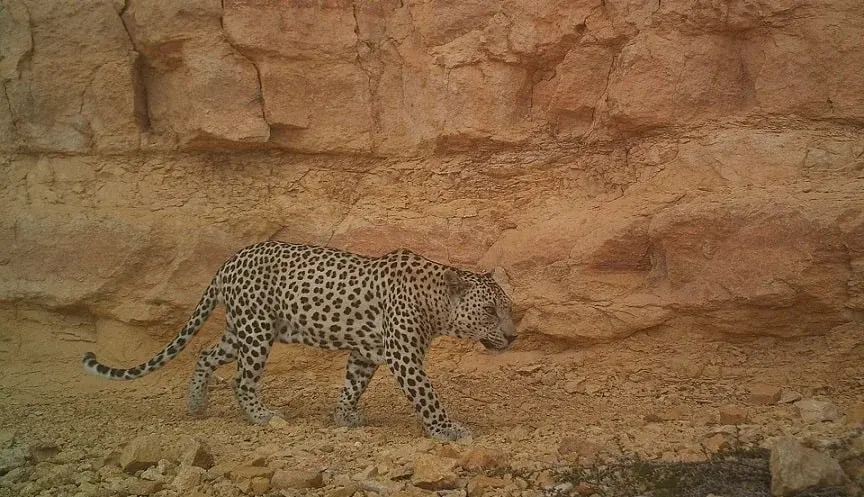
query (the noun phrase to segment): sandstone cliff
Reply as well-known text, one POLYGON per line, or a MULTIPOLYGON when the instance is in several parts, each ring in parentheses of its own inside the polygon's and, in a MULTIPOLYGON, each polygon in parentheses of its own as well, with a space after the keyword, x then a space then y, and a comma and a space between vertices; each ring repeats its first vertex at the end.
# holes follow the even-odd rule
POLYGON ((714 336, 751 335, 794 336, 820 334, 864 317, 864 4, 858 0, 563 0, 484 2, 460 1, 92 0, 2 0, 0 16, 0 298, 8 323, 54 313, 84 320, 102 341, 135 334, 145 327, 172 334, 222 260, 243 244, 269 238, 325 244, 375 255, 403 245, 438 260, 469 268, 500 267, 520 310, 521 330, 573 343, 615 340, 645 330, 694 331, 714 336))

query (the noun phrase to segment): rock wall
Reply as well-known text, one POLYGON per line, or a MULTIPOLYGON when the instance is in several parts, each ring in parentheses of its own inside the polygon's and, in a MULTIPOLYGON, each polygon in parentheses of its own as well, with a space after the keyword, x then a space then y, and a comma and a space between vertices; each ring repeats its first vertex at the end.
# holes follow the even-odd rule
POLYGON ((172 334, 224 257, 246 243, 269 238, 319 243, 376 255, 404 245, 438 260, 469 268, 499 267, 518 304, 522 330, 577 343, 615 340, 643 330, 674 329, 713 334, 795 336, 817 334, 864 317, 864 5, 858 0, 560 0, 484 2, 467 1, 141 0, 1 0, 0 22, 0 300, 11 323, 45 311, 86 317, 99 337, 129 336, 148 326, 172 334))

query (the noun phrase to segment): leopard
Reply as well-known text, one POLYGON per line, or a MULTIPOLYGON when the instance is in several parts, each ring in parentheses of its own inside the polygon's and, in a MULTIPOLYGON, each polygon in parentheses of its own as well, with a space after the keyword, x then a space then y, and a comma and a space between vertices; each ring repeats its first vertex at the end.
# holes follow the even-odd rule
POLYGON ((499 353, 510 347, 517 336, 511 300, 490 272, 475 272, 432 261, 408 249, 400 249, 375 257, 323 246, 268 240, 239 249, 216 272, 181 331, 148 361, 129 368, 112 367, 99 362, 91 351, 81 358, 84 370, 111 380, 133 380, 152 373, 180 354, 220 303, 225 307, 225 330, 218 343, 201 349, 187 391, 187 410, 191 415, 203 416, 208 404, 208 382, 217 367, 236 361, 236 373, 231 387, 244 415, 252 424, 265 425, 282 414, 263 405, 259 397, 259 386, 267 359, 274 343, 300 344, 325 349, 346 351, 348 355, 345 378, 331 419, 339 426, 354 427, 365 423, 357 404, 380 365, 386 366, 424 427, 426 435, 439 440, 453 441, 472 436, 469 429, 449 418, 426 371, 426 357, 433 340, 444 335, 481 343, 489 353, 499 353))

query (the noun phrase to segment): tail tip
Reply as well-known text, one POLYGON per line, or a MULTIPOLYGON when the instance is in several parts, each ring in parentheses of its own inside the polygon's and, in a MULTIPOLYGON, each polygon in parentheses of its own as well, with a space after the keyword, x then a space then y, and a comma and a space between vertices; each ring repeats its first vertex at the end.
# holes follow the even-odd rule
POLYGON ((86 352, 82 358, 82 363, 86 363, 92 360, 95 360, 96 358, 95 354, 91 352, 86 352))

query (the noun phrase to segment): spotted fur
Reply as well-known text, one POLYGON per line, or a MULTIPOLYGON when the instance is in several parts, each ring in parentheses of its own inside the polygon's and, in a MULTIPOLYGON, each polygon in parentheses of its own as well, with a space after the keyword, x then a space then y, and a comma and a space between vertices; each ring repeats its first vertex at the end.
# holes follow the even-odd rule
POLYGON ((503 350, 516 338, 509 298, 489 274, 472 273, 433 262, 405 249, 374 258, 328 248, 270 241, 244 248, 224 263, 209 284, 191 317, 178 335, 149 361, 128 369, 113 368, 99 363, 91 352, 82 358, 85 370, 106 378, 120 380, 136 379, 158 369, 181 352, 220 302, 226 307, 226 330, 218 344, 201 351, 188 391, 188 408, 192 414, 203 414, 207 404, 207 381, 215 368, 236 360, 238 364, 234 385, 236 396, 249 421, 265 425, 275 413, 261 404, 257 388, 270 350, 275 341, 349 351, 345 382, 334 413, 336 423, 354 427, 362 422, 356 405, 380 364, 387 366, 422 421, 429 436, 452 441, 468 434, 467 430, 448 418, 424 369, 426 352, 435 336, 447 335, 480 341, 488 349, 503 350))

